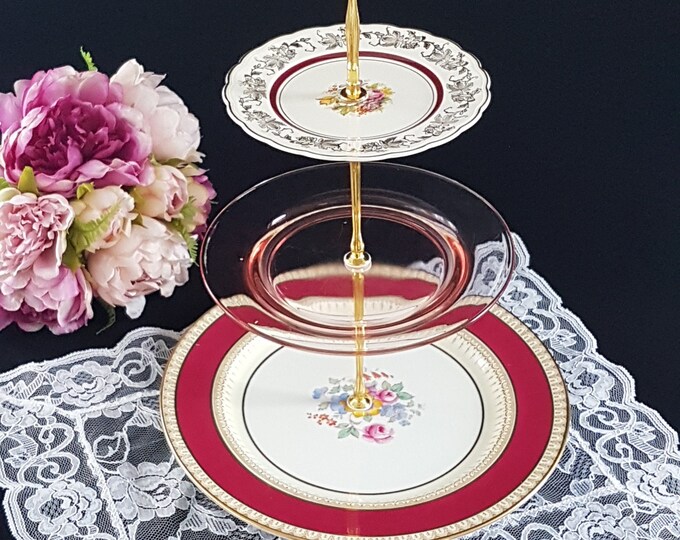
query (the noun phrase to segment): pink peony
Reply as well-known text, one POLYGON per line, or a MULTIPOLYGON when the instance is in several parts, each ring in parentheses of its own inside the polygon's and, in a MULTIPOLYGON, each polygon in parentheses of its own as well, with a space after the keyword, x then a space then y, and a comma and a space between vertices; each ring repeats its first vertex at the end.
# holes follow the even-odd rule
POLYGON ((108 77, 100 72, 92 71, 80 72, 70 66, 64 66, 46 71, 39 71, 29 80, 18 81, 15 85, 15 94, 20 107, 21 115, 25 116, 31 109, 43 107, 51 107, 59 100, 65 96, 69 96, 76 100, 96 105, 105 105, 122 102, 122 89, 119 85, 111 84, 108 77))
POLYGON ((16 311, 20 307, 22 300, 22 290, 34 275, 43 280, 53 279, 58 275, 63 253, 66 248, 66 233, 74 218, 74 212, 64 197, 55 194, 38 197, 29 193, 23 194, 11 187, 0 190, 0 306, 10 311, 16 311))
POLYGON ((149 185, 136 188, 133 193, 136 201, 136 210, 143 215, 151 217, 163 219, 167 221, 180 217, 182 209, 189 199, 187 180, 183 173, 176 168, 168 165, 153 166, 153 180, 149 185))
POLYGON ((370 424, 363 429, 362 438, 368 441, 383 444, 392 440, 394 436, 394 429, 381 424, 370 424))
POLYGON ((199 170, 200 174, 188 177, 188 193, 191 205, 194 207, 195 211, 186 224, 187 232, 202 236, 207 229, 207 222, 211 209, 211 204, 216 196, 216 192, 212 184, 204 172, 199 170))
POLYGON ((133 225, 129 236, 122 238, 110 248, 98 250, 88 257, 88 268, 96 295, 109 304, 116 306, 125 306, 131 318, 141 315, 145 302, 144 296, 158 290, 166 298, 172 294, 176 286, 180 286, 188 281, 188 270, 192 263, 186 245, 181 236, 159 221, 148 217, 142 217, 142 225, 133 225))
POLYGON ((98 229, 88 233, 87 238, 83 235, 78 239, 88 240, 82 245, 77 245, 80 249, 93 252, 99 249, 110 247, 118 241, 122 235, 129 236, 133 220, 138 216, 134 211, 134 200, 130 195, 117 186, 109 186, 90 191, 80 198, 72 201, 71 205, 75 212, 75 221, 74 234, 79 227, 105 218, 98 229))
POLYGON ((0 93, 0 134, 9 130, 20 121, 21 117, 20 101, 12 94, 6 94, 0 93))
POLYGON ((4 135, 0 166, 4 169, 7 181, 16 185, 25 166, 31 166, 34 171, 39 190, 46 193, 59 193, 68 198, 73 197, 79 184, 93 181, 96 187, 111 185, 133 186, 146 183, 150 180, 145 164, 151 148, 150 139, 137 128, 141 122, 141 114, 118 103, 105 105, 83 102, 67 95, 49 106, 30 109, 18 125, 4 135))
POLYGON ((142 112, 145 122, 145 131, 151 136, 153 143, 153 156, 160 161, 166 161, 172 159, 179 159, 186 162, 196 162, 201 160, 202 155, 197 151, 200 141, 200 131, 198 119, 189 111, 180 97, 168 88, 160 84, 164 77, 150 72, 144 72, 143 66, 133 59, 123 64, 110 80, 116 84, 120 84, 123 89, 123 103, 142 112))
POLYGON ((56 276, 49 279, 43 279, 37 275, 33 275, 25 288, 21 292, 24 301, 19 308, 13 312, 5 312, 23 331, 37 331, 46 325, 53 334, 63 334, 73 332, 86 324, 93 316, 92 301, 92 290, 86 279, 83 271, 79 269, 74 272, 65 266, 61 266, 56 276))

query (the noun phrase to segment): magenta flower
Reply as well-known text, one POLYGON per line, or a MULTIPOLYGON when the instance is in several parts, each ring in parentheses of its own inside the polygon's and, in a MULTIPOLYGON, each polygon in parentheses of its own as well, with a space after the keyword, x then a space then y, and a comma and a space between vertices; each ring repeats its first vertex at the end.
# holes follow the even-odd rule
POLYGON ((144 118, 142 113, 122 104, 123 89, 120 85, 110 82, 107 76, 97 72, 77 72, 74 68, 66 66, 45 72, 39 72, 29 81, 19 81, 15 86, 15 95, 7 94, 0 96, 0 128, 3 133, 2 153, 0 157, 0 165, 8 182, 16 184, 25 166, 31 166, 34 170, 39 190, 43 193, 58 193, 70 198, 74 195, 79 184, 94 181, 97 188, 109 185, 133 186, 148 183, 151 179, 146 163, 152 147, 150 138, 143 130, 144 118))
POLYGON ((366 441, 382 444, 386 443, 392 440, 394 436, 394 429, 381 424, 371 424, 363 428, 362 437, 366 441))
POLYGON ((0 163, 9 182, 16 184, 25 166, 33 168, 40 193, 58 193, 67 197, 73 197, 79 184, 94 181, 96 187, 111 185, 133 186, 148 183, 151 179, 146 167, 146 161, 150 151, 150 142, 147 136, 134 127, 134 123, 142 120, 139 114, 120 104, 94 105, 67 96, 57 101, 53 106, 31 109, 15 128, 6 133, 0 163))
POLYGON ((122 102, 123 88, 119 85, 111 84, 108 77, 100 72, 92 71, 79 72, 69 65, 45 71, 38 71, 29 81, 20 81, 15 85, 16 95, 19 101, 22 115, 26 115, 32 109, 42 107, 49 107, 65 96, 69 96, 77 100, 93 104, 105 105, 122 102))

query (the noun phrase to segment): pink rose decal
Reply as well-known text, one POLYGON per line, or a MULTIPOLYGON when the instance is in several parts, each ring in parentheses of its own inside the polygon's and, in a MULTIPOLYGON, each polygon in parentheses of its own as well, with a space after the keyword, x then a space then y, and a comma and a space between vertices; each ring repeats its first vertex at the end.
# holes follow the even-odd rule
POLYGON ((398 394, 393 391, 385 389, 375 393, 375 397, 383 403, 386 404, 390 404, 395 402, 399 400, 398 394))
POLYGON ((382 444, 386 443, 392 440, 394 436, 394 429, 381 424, 371 424, 363 428, 362 437, 366 441, 382 444))

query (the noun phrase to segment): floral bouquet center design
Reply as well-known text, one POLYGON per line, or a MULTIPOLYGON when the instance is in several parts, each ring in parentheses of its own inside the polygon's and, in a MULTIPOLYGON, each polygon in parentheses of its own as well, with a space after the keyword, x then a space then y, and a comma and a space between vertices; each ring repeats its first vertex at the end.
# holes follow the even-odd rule
POLYGON ((422 415, 423 405, 415 400, 415 396, 405 390, 403 382, 397 382, 393 375, 380 371, 366 371, 364 377, 367 391, 373 399, 372 409, 365 411, 352 411, 347 408, 346 402, 354 387, 352 377, 328 378, 329 385, 314 389, 311 397, 318 402, 316 411, 307 413, 307 417, 321 426, 326 426, 337 430, 337 439, 343 439, 351 437, 372 443, 383 444, 390 442, 395 438, 397 431, 410 426, 414 417, 422 415))
POLYGON ((393 90, 387 86, 381 83, 374 83, 362 86, 366 91, 366 95, 357 100, 351 100, 344 97, 342 92, 346 85, 333 85, 325 92, 323 96, 317 99, 321 105, 339 113, 344 116, 351 115, 362 116, 375 111, 382 111, 384 106, 391 102, 391 97, 393 94, 393 90))

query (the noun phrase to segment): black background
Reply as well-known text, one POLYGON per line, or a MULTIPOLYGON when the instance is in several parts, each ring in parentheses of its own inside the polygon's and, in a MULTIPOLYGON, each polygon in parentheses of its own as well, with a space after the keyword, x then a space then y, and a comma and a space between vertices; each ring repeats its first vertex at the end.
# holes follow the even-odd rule
MULTIPOLYGON (((633 373, 639 400, 660 411, 671 426, 680 427, 678 281, 680 258, 678 208, 679 95, 680 5, 677 0, 651 1, 444 1, 366 0, 360 3, 362 20, 418 28, 453 39, 480 58, 492 81, 492 103, 478 124, 452 143, 400 161, 456 178, 490 199, 528 246, 532 267, 545 277, 597 338, 601 354, 633 373)), ((91 51, 101 71, 112 74, 127 58, 136 57, 147 69, 169 74, 165 82, 179 94, 202 122, 202 149, 221 203, 262 179, 314 162, 274 150, 246 136, 226 115, 220 96, 225 73, 243 53, 275 36, 305 27, 340 23, 344 17, 344 2, 250 0, 246 1, 35 2, 2 0, 0 7, 0 91, 10 91, 14 79, 28 78, 37 70, 69 63, 79 67, 79 46, 91 51)), ((131 322, 121 313, 117 326, 96 336, 105 319, 100 313, 85 330, 57 338, 48 333, 22 334, 13 327, 0 333, 0 370, 85 348, 113 346, 127 331, 144 324, 181 330, 212 305, 194 268, 192 280, 169 299, 150 298, 143 318, 131 322)))

